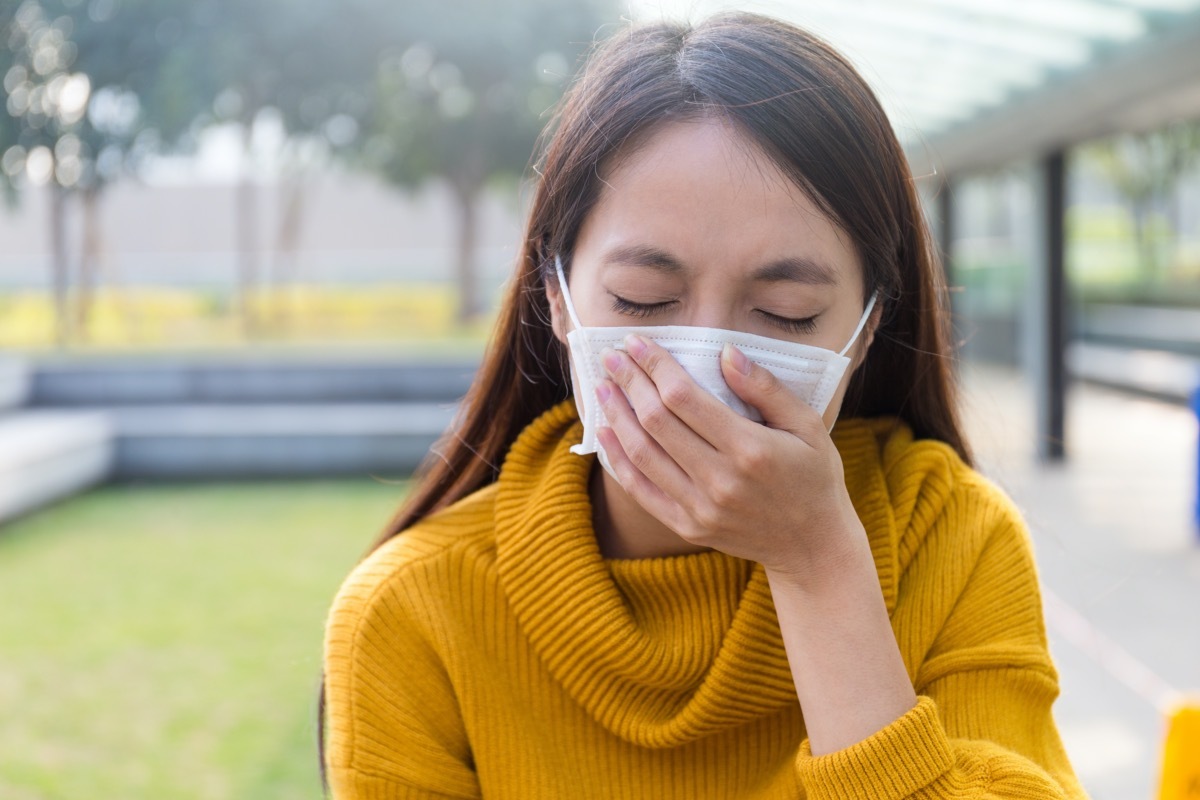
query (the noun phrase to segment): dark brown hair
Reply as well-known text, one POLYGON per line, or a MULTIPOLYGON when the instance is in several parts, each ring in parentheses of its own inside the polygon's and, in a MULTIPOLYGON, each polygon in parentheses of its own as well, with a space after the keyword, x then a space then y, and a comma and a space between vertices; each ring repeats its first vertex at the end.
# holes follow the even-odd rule
POLYGON ((375 548, 432 513, 495 481, 504 457, 520 432, 538 416, 571 394, 565 349, 551 330, 546 284, 553 277, 553 256, 560 253, 566 270, 577 234, 599 195, 602 171, 664 122, 718 115, 769 156, 855 244, 864 270, 864 302, 876 288, 885 311, 866 360, 850 379, 840 416, 896 415, 910 426, 916 438, 937 439, 950 445, 968 465, 974 462, 960 425, 950 343, 949 306, 940 263, 903 150, 875 94, 846 59, 825 42, 799 27, 752 13, 726 13, 709 18, 696 26, 662 23, 624 27, 597 46, 565 96, 539 142, 536 187, 522 250, 485 358, 453 426, 421 468, 411 496, 384 530, 375 548))

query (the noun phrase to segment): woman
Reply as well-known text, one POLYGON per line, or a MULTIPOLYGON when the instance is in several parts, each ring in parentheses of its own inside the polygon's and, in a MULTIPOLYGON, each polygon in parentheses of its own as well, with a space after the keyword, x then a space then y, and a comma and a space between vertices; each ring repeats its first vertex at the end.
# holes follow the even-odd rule
POLYGON ((658 24, 624 30, 598 49, 564 99, 545 146, 525 244, 491 347, 456 425, 373 553, 347 578, 332 608, 326 639, 327 765, 334 798, 495 798, 1082 798, 1050 713, 1059 686, 1044 631, 1035 565, 1026 527, 1010 498, 974 470, 955 408, 944 285, 901 148, 871 91, 841 55, 803 30, 767 18, 735 13, 692 27, 658 24))

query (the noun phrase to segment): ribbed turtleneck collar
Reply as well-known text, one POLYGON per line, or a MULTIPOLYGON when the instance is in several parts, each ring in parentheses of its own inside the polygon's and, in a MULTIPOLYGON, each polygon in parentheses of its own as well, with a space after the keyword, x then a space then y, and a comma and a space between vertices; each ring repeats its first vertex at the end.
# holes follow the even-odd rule
MULTIPOLYGON (((571 697, 611 733, 640 747, 673 747, 776 711, 798 701, 763 566, 715 550, 670 557, 613 560, 602 557, 595 535, 587 481, 595 459, 569 453, 583 432, 570 399, 544 413, 522 432, 502 466, 496 497, 496 540, 499 575, 512 610, 539 658, 571 697)), ((894 608, 894 523, 879 459, 882 440, 895 424, 894 418, 839 420, 832 435, 842 457, 848 490, 870 539, 889 612, 894 608)))

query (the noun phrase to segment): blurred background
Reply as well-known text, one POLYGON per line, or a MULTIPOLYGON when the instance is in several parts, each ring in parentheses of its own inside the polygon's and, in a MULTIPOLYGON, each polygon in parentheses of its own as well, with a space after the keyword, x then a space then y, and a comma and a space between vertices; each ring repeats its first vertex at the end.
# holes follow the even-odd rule
POLYGON ((694 19, 731 7, 783 16, 824 36, 852 60, 879 95, 904 146, 947 266, 968 427, 982 470, 1018 500, 1035 540, 1051 646, 1064 688, 1055 715, 1077 771, 1094 798, 1157 797, 1171 709, 1200 682, 1200 518, 1196 397, 1200 360, 1200 0, 784 0, 741 4, 639 0, 0 0, 0 710, 0 797, 15 800, 92 797, 317 797, 315 704, 324 616, 337 585, 403 500, 410 472, 445 426, 472 377, 519 246, 535 139, 588 47, 641 19, 694 19))

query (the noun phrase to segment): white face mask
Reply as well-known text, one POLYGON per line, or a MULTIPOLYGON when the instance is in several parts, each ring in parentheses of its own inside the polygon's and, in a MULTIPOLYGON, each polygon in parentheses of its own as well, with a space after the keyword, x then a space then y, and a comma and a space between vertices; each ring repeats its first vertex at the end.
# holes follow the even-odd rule
POLYGON ((582 442, 572 447, 571 452, 583 455, 597 452, 601 465, 616 478, 595 433, 608 423, 595 395, 596 386, 607 377, 599 355, 606 348, 625 350, 624 337, 632 332, 658 344, 670 353, 697 384, 740 415, 761 423, 763 417, 745 403, 725 384, 720 365, 721 352, 726 343, 734 345, 751 361, 767 369, 804 402, 823 415, 852 360, 844 355, 856 341, 874 306, 878 293, 874 292, 849 342, 839 353, 811 345, 736 331, 690 326, 642 326, 584 327, 578 317, 570 295, 560 258, 556 255, 556 270, 564 301, 574 327, 567 335, 570 354, 575 403, 584 426, 582 442))

